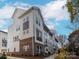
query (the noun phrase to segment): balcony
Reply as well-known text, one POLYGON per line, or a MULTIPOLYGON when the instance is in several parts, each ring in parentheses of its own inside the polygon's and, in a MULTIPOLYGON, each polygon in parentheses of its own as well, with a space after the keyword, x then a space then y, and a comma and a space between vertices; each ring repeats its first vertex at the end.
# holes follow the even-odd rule
POLYGON ((41 37, 37 37, 37 40, 42 42, 42 38, 41 37))

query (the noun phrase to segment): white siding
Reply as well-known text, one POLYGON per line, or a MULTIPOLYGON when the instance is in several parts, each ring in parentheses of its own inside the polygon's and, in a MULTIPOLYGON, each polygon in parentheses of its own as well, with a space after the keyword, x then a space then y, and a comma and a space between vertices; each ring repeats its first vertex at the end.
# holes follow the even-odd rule
POLYGON ((2 51, 1 50, 4 49, 7 51, 7 46, 5 47, 2 46, 2 39, 6 38, 4 39, 7 40, 7 33, 1 32, 0 32, 0 53, 2 53, 2 51))

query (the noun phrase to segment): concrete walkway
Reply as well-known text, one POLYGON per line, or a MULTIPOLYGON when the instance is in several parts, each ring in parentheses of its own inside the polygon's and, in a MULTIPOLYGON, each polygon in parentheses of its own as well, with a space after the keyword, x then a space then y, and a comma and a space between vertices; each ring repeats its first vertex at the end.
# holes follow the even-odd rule
POLYGON ((48 57, 44 58, 45 59, 55 59, 56 54, 55 54, 53 55, 52 55, 48 57))
POLYGON ((7 59, 25 59, 25 58, 13 57, 8 56, 7 59))
POLYGON ((51 57, 43 58, 46 59, 54 59, 54 56, 49 56, 51 57))
POLYGON ((29 58, 25 58, 13 57, 8 56, 7 59, 55 59, 56 54, 52 55, 48 57, 44 58, 39 57, 41 58, 37 57, 35 57, 31 58, 33 57, 29 58))

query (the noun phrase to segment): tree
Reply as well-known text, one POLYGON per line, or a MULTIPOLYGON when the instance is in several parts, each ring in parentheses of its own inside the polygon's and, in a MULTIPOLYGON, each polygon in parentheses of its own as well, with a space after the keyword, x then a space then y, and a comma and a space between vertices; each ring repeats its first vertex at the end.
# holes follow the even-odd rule
POLYGON ((67 3, 68 12, 70 13, 71 22, 73 22, 78 19, 73 19, 75 18, 75 14, 76 16, 78 12, 77 11, 76 6, 79 7, 76 5, 79 5, 79 0, 77 0, 77 2, 74 6, 73 3, 75 3, 71 1, 73 0, 70 1, 68 0, 67 3))
POLYGON ((68 48, 70 52, 76 52, 77 55, 79 55, 79 50, 78 52, 79 48, 79 44, 78 46, 79 42, 79 30, 76 30, 70 34, 68 39, 70 43, 68 48))

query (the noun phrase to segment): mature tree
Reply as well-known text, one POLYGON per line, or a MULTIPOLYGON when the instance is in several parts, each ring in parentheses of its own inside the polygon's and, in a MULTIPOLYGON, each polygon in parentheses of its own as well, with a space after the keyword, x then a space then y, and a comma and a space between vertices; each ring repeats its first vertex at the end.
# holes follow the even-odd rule
POLYGON ((76 53, 78 56, 79 54, 79 30, 77 30, 75 31, 70 34, 68 39, 70 43, 69 44, 69 48, 68 46, 69 51, 77 52, 76 53))

